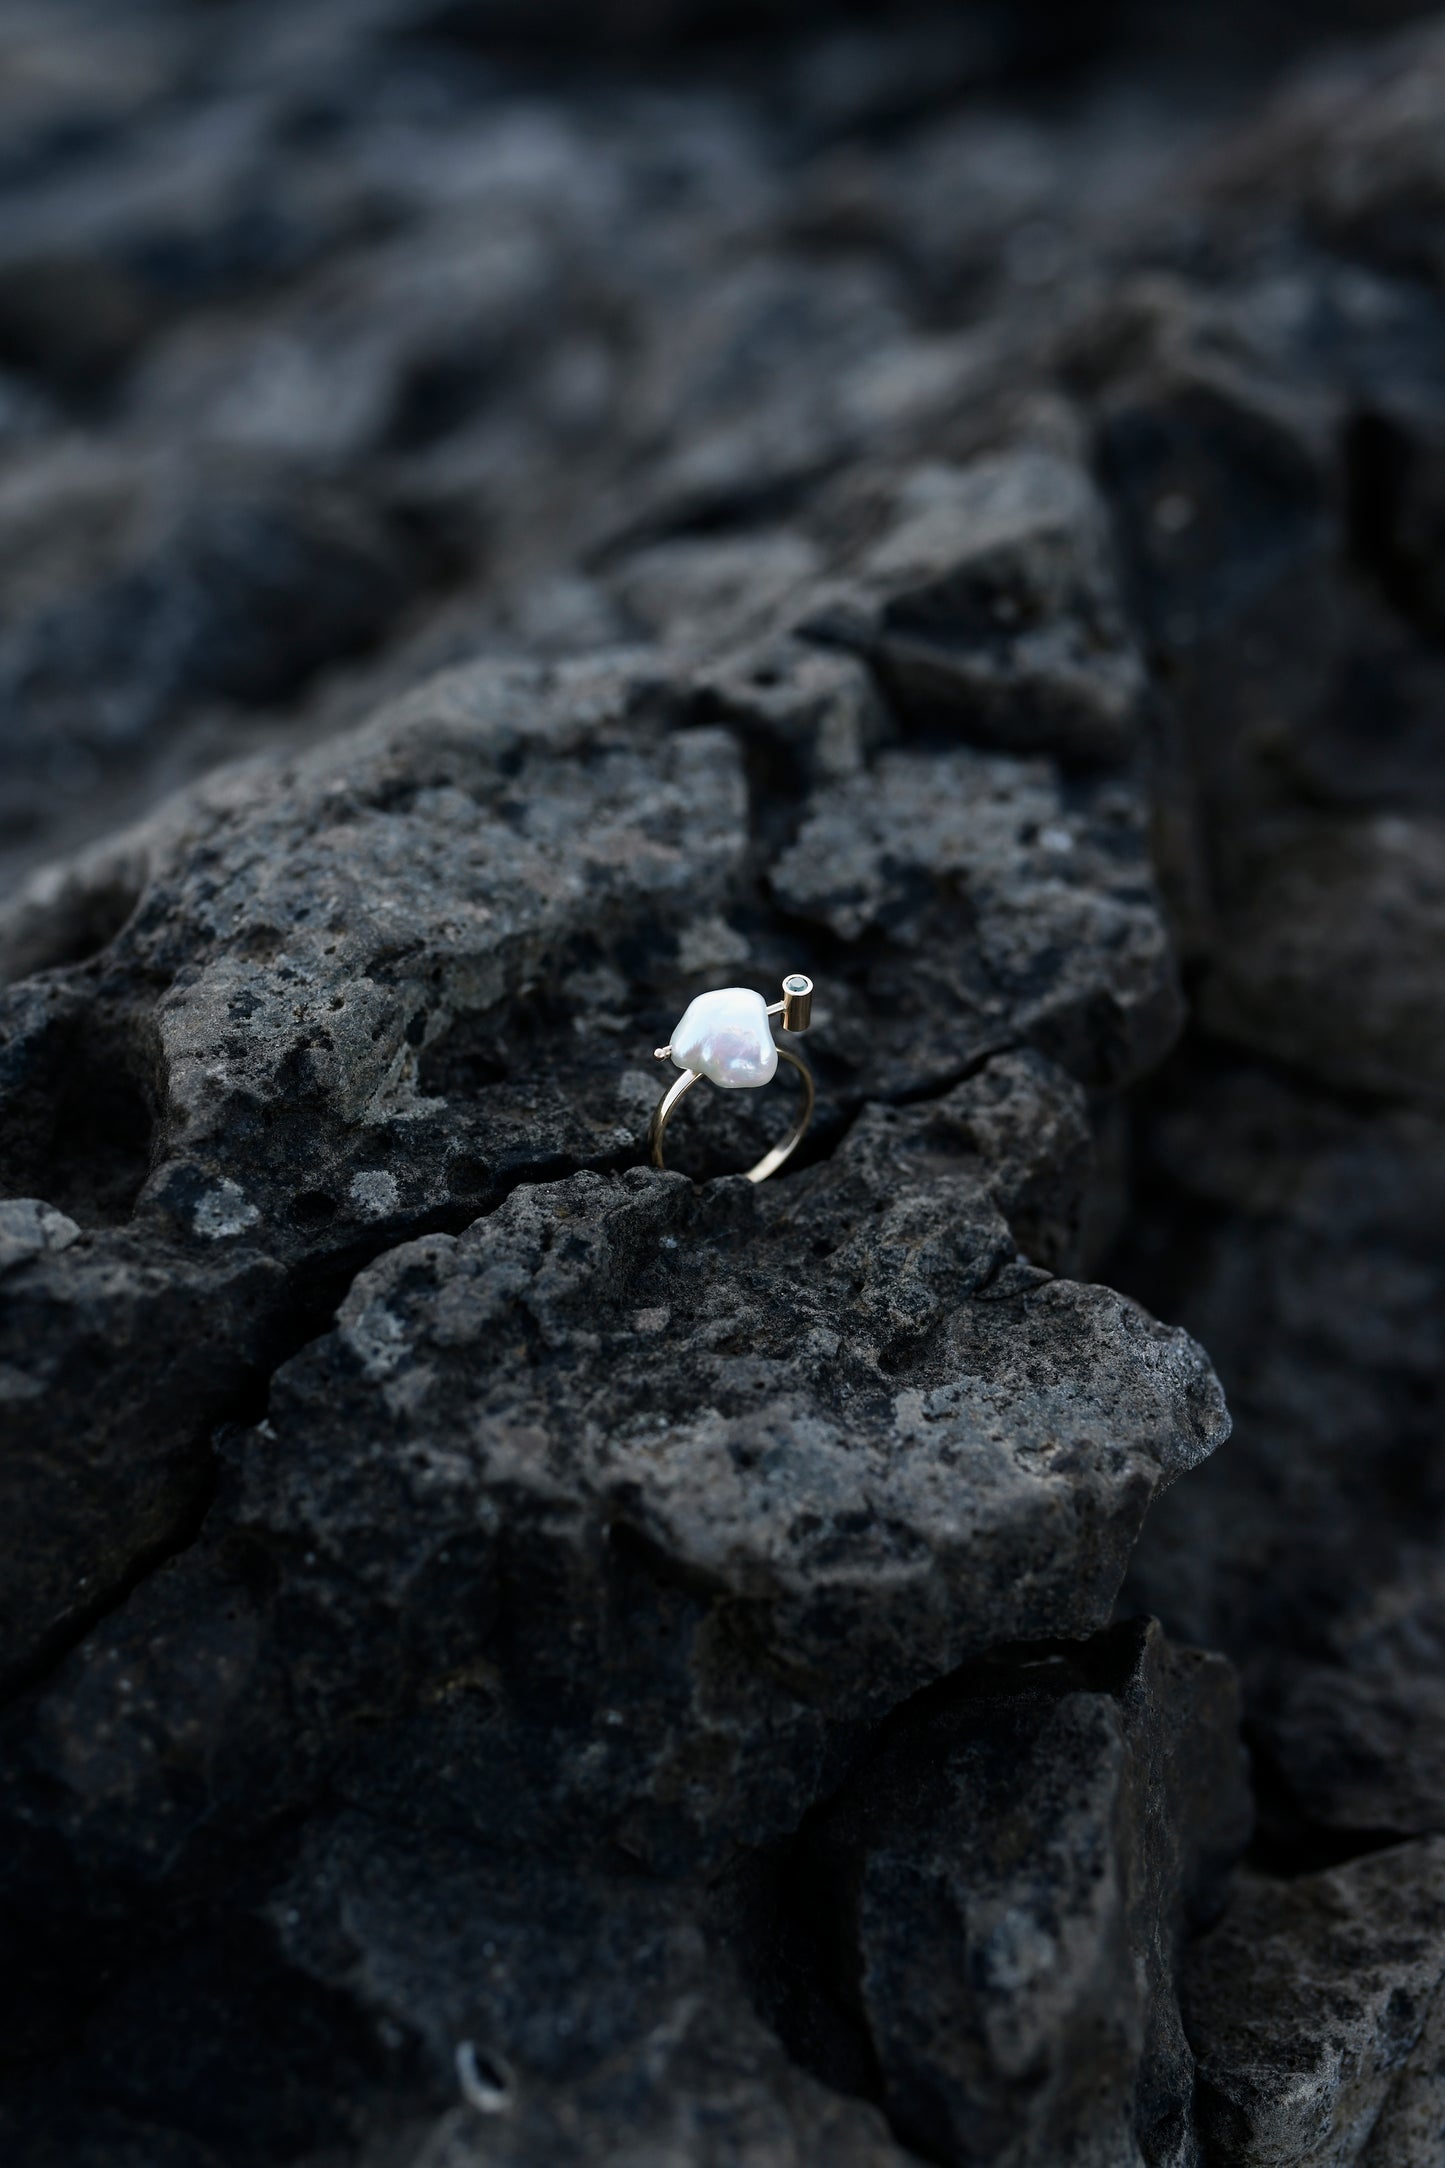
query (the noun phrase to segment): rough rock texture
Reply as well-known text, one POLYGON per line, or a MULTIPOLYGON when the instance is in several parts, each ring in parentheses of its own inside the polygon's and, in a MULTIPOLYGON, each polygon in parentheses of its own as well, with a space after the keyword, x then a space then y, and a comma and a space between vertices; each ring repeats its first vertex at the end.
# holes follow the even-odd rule
POLYGON ((19 2168, 980 2168, 1230 2168, 1255 2161, 1422 2168, 1442 2151, 1445 1505, 1439 1446, 1444 1185, 1445 33, 1428 25, 1302 58, 1327 29, 1382 32, 1391 9, 950 9, 525 8, 380 0, 101 12, 68 0, 0 19, 0 1511, 0 2157, 19 2168), (642 1149, 664 1041, 696 992, 813 975, 816 1122, 783 1175, 755 1189, 736 1175, 779 1133, 790 1088, 689 1097, 658 1174, 642 1149))
POLYGON ((1438 2139, 1425 2098, 1430 2081, 1438 2082, 1437 2012, 1445 1979, 1445 1846, 1431 1838, 1285 1884, 1242 1877, 1225 1920, 1199 1945, 1186 1970, 1185 2010, 1192 2037, 1200 2044, 1198 2079, 1202 2129, 1218 2157, 1246 2164, 1393 2162, 1404 2168, 1438 2155, 1415 2145, 1415 2136, 1438 2139))
MULTIPOLYGON (((238 1390, 305 1283, 421 1225, 460 1225, 526 1175, 629 1161, 657 1088, 649 1049, 665 1041, 696 971, 771 950, 775 976, 842 926, 866 956, 841 960, 820 1015, 825 1135, 872 1093, 941 1086, 1001 1045, 1044 1044, 1091 1082, 1136 1065, 1173 1004, 1171 965, 1129 794, 1104 790, 1068 824, 1059 783, 1033 761, 959 772, 959 754, 913 755, 875 791, 853 858, 826 853, 841 889, 810 898, 806 870, 846 813, 824 798, 782 861, 760 867, 749 835, 744 764, 736 737, 717 725, 671 728, 687 688, 625 660, 600 669, 485 666, 447 676, 366 731, 284 767, 234 772, 117 849, 144 885, 127 925, 90 964, 30 974, 7 997, 5 1140, 16 1186, 82 1213, 85 1240, 16 1274, 8 1393, 29 1444, 10 1461, 25 1558, 12 1583, 4 1661, 23 1670, 78 1611, 125 1576, 133 1552, 189 1511, 186 1434, 205 1461, 205 1425, 238 1390), (95 1455, 61 1397, 78 1386, 72 1339, 48 1315, 94 1308, 99 1283, 148 1339, 148 1302, 179 1323, 188 1303, 212 1303, 208 1386, 185 1369, 197 1342, 186 1324, 173 1368, 143 1346, 133 1392, 112 1406, 108 1457, 146 1475, 129 1496, 84 1496, 95 1527, 79 1596, 73 1454, 95 1455), (896 1047, 869 1028, 870 992, 885 971, 922 1039, 896 1047), (918 928, 868 892, 885 875, 912 888, 918 928), (920 791, 933 801, 913 880, 886 855, 912 847, 920 791), (763 930, 772 892, 791 906, 792 935, 763 930), (54 1348, 67 1376, 58 1395, 31 1351, 54 1348)), ((805 1289, 826 1226, 776 1285, 805 1289)), ((764 1117, 752 1094, 731 1118, 738 1132, 764 1117)), ((829 1315, 818 1329, 846 1339, 846 1321, 829 1315)))
POLYGON ((1142 661, 1130 638, 1111 567, 1107 507, 1079 461, 1040 447, 1021 454, 982 456, 966 468, 935 464, 910 472, 896 493, 891 520, 856 565, 855 588, 832 593, 807 622, 814 633, 868 654, 905 722, 920 728, 936 725, 1018 749, 1041 743, 1082 761, 1121 759, 1136 743, 1146 686, 1142 661))
POLYGON ((1160 1513, 1134 1574, 1145 1601, 1155 1594, 1180 1630, 1235 1652, 1251 1687, 1261 1756, 1310 1822, 1338 1831, 1419 1833, 1439 1824, 1436 1619, 1441 1480, 1436 1458, 1444 1290, 1439 1240, 1445 1143, 1435 1118, 1412 1109, 1378 1109, 1369 1120, 1252 1065, 1196 1079, 1164 1102, 1149 1135, 1161 1209, 1192 1238, 1166 1309, 1187 1316, 1228 1366, 1236 1429, 1227 1479, 1200 1476, 1188 1517, 1160 1513))
POLYGON ((828 1910, 881 2068, 890 2119, 928 2158, 1018 2162, 1178 2162, 1193 2158, 1194 2066, 1181 2027, 1173 1980, 1180 1936, 1217 1906, 1220 1872, 1248 1837, 1249 1808, 1233 1732, 1233 1677, 1223 1660, 1169 1647, 1155 1623, 1134 1622, 1084 1645, 1042 1650, 975 1668, 903 1715, 825 1811, 815 1831, 828 1910))

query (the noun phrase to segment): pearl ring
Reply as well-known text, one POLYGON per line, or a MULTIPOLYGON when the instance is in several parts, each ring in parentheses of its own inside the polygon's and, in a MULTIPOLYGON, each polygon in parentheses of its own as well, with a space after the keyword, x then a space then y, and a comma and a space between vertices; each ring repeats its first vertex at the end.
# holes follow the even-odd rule
POLYGON ((789 1132, 747 1172, 746 1179, 756 1184, 777 1171, 795 1150, 811 1120, 816 1092, 809 1067, 792 1051, 773 1040, 770 1019, 780 1015, 784 1031, 798 1035, 809 1029, 814 982, 803 974, 793 974, 783 980, 783 999, 767 1007, 761 994, 749 988, 731 987, 700 994, 689 1004, 668 1045, 654 1050, 655 1059, 669 1059, 683 1072, 664 1093, 652 1117, 649 1132, 652 1165, 664 1168, 663 1136, 672 1113, 684 1094, 703 1078, 725 1089, 755 1089, 772 1082, 781 1059, 799 1072, 803 1093, 801 1109, 789 1132))

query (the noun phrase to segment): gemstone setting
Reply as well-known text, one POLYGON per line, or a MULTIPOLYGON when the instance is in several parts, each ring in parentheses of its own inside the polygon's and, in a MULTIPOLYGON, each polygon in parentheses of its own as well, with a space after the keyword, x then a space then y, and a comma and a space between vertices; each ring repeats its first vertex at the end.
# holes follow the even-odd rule
POLYGON ((771 1082, 778 1068, 778 1052, 763 997, 753 989, 732 986, 700 995, 691 1002, 671 1037, 670 1057, 679 1068, 695 1071, 723 1089, 756 1089, 771 1082))

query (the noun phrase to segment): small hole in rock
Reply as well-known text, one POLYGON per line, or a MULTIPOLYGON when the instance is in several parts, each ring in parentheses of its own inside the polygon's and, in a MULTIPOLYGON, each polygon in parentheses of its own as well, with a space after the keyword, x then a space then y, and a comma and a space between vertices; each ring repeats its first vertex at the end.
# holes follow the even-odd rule
POLYGON ((44 902, 20 903, 13 914, 0 965, 0 977, 12 982, 38 972, 72 967, 87 961, 109 946, 135 911, 144 883, 132 874, 115 871, 92 881, 75 880, 44 902))
POLYGON ((477 2048, 472 2041, 459 2042, 455 2054, 456 2069, 461 2090, 469 2104, 483 2114, 504 2113, 511 2106, 512 2084, 510 2075, 500 2057, 489 2051, 477 2048))
POLYGON ((323 1191, 313 1190, 299 1193, 293 1201, 292 1214, 294 1221, 300 1226, 314 1226, 329 1220, 335 1216, 337 1209, 336 1201, 323 1191))
POLYGON ((138 1047, 135 1031, 107 1027, 85 1011, 61 1018, 32 1051, 26 1074, 0 1108, 0 1194, 43 1198, 85 1227, 124 1224, 151 1167, 158 1049, 138 1047))

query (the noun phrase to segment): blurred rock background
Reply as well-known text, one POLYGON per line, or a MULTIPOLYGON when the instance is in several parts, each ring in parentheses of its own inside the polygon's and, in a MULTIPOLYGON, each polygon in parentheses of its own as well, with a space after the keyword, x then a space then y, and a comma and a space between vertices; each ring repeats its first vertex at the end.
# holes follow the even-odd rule
MULTIPOLYGON (((370 701, 378 685, 482 640, 575 648, 686 617, 681 571, 622 555, 645 538, 734 526, 874 444, 891 410, 943 382, 950 338, 989 344, 1000 309, 1030 296, 1044 324, 1124 246, 1219 120, 1249 109, 1299 47, 1380 27, 1389 8, 964 7, 948 10, 371 4, 113 6, 64 0, 3 10, 0 378, 4 879, 130 815, 207 761, 370 701)), ((807 568, 797 557, 734 579, 738 617, 807 568)))

